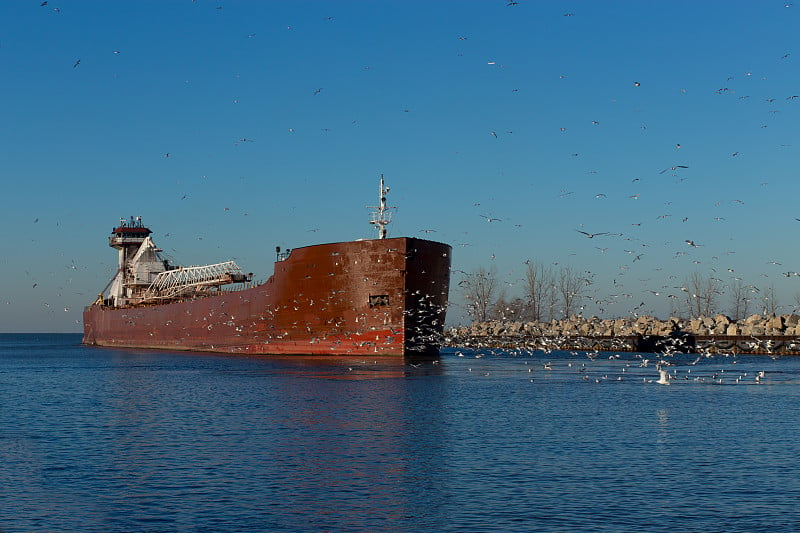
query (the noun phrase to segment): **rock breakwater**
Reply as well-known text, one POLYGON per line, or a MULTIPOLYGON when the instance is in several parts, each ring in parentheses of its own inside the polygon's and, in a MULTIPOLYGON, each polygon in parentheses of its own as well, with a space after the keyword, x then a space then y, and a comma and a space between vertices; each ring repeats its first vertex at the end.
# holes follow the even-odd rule
POLYGON ((714 316, 687 319, 676 317, 663 320, 650 316, 629 317, 612 319, 576 316, 548 322, 514 322, 494 320, 449 329, 446 335, 446 344, 450 346, 497 347, 524 347, 538 349, 636 350, 648 345, 643 340, 674 336, 678 332, 685 336, 691 336, 696 342, 696 346, 692 346, 692 351, 727 351, 739 353, 800 353, 800 315, 794 314, 774 315, 753 315, 740 320, 734 320, 725 315, 719 314, 714 316))

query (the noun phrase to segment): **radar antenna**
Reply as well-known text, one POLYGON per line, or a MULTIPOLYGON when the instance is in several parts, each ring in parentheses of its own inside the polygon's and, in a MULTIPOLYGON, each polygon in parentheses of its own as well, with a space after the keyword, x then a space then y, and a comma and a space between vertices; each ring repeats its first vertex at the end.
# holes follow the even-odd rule
POLYGON ((384 177, 382 173, 380 176, 379 199, 379 206, 371 206, 369 207, 375 210, 369 223, 378 227, 379 239, 385 239, 387 236, 387 231, 386 227, 391 221, 391 213, 390 209, 395 209, 392 207, 386 207, 386 197, 390 189, 384 185, 384 177))

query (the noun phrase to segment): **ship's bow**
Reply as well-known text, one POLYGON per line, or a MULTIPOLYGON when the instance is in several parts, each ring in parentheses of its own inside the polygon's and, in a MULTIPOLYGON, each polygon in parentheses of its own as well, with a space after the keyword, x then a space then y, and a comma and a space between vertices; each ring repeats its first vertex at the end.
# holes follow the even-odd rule
POLYGON ((452 248, 447 244, 415 238, 406 238, 405 308, 404 310, 405 350, 408 356, 437 356, 443 340, 444 326, 448 301, 452 248))

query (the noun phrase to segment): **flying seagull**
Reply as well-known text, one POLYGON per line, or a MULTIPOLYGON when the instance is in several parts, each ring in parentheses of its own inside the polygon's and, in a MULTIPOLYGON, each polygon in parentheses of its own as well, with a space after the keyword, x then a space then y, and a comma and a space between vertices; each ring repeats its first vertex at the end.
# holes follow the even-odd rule
POLYGON ((671 167, 666 168, 659 172, 659 174, 662 174, 670 170, 674 171, 680 168, 689 168, 688 166, 680 165, 676 165, 671 167))
POLYGON ((589 238, 593 238, 596 236, 608 235, 608 232, 590 233, 580 230, 575 229, 580 233, 585 235, 589 238))

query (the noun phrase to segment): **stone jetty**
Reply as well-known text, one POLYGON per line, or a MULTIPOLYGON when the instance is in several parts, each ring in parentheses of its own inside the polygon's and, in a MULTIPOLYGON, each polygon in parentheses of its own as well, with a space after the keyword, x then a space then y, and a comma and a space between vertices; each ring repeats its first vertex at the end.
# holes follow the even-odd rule
POLYGON ((671 317, 665 321, 651 316, 628 317, 613 319, 574 316, 548 322, 515 322, 494 320, 449 329, 446 333, 446 345, 457 347, 503 347, 510 348, 642 351, 652 351, 653 345, 662 346, 661 340, 680 337, 680 345, 667 350, 718 353, 757 353, 800 354, 800 314, 771 315, 753 315, 737 321, 720 314, 715 316, 691 318, 671 317))

